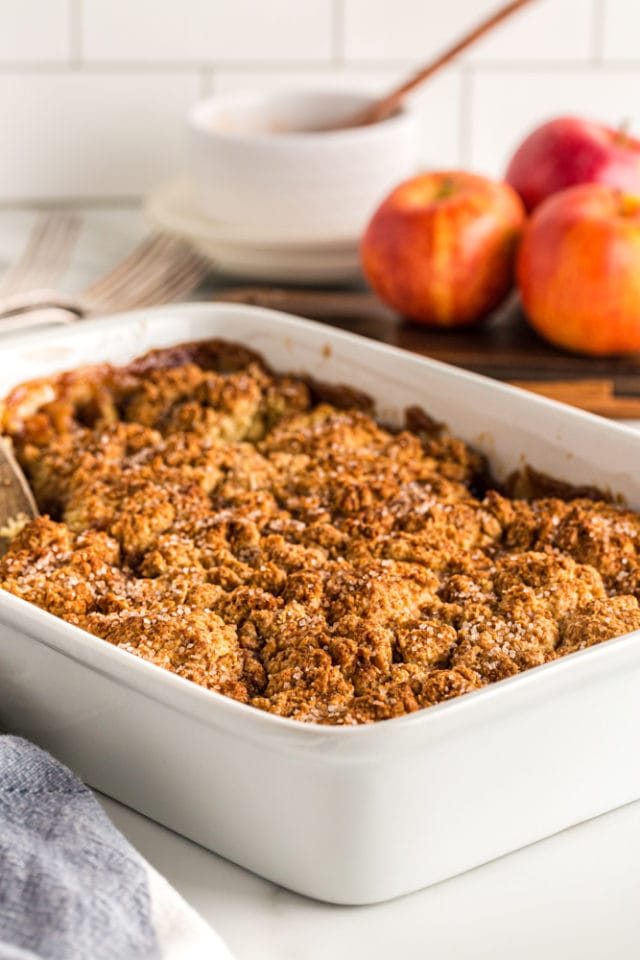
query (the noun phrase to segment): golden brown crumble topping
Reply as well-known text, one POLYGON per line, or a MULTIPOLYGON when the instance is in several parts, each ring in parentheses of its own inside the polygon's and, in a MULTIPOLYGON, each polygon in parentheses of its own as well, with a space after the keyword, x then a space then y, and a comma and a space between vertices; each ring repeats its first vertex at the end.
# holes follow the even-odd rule
POLYGON ((87 368, 14 389, 2 408, 2 429, 11 437, 44 515, 18 532, 0 566, 0 586, 103 639, 208 688, 270 712, 312 723, 357 724, 395 717, 438 703, 569 653, 640 628, 640 515, 601 500, 560 498, 512 499, 487 486, 483 458, 417 410, 408 411, 407 429, 396 433, 377 425, 363 396, 273 374, 248 350, 216 341, 154 352, 124 368, 87 368))

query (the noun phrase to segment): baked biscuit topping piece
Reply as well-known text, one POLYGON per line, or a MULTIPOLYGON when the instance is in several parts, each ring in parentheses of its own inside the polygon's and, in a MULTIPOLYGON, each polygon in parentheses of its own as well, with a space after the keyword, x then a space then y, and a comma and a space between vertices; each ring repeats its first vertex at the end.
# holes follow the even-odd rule
POLYGON ((19 388, 7 400, 2 418, 45 515, 23 527, 0 563, 0 586, 114 645, 210 689, 280 716, 325 724, 360 724, 400 716, 444 701, 640 627, 640 516, 611 504, 584 499, 514 499, 487 487, 484 459, 416 409, 408 412, 407 429, 395 433, 376 423, 361 395, 273 375, 251 352, 214 342, 155 352, 123 369, 101 366, 19 388))

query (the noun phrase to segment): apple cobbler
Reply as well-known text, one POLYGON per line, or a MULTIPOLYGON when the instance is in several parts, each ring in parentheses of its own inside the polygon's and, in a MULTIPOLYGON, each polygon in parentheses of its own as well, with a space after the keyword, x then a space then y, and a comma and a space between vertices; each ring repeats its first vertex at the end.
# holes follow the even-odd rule
POLYGON ((526 499, 495 490, 482 457, 417 410, 408 411, 406 428, 398 432, 379 426, 367 399, 358 393, 272 373, 251 351, 218 341, 154 352, 122 368, 88 367, 14 389, 2 406, 2 431, 11 438, 43 515, 20 529, 0 565, 0 586, 110 643, 210 689, 280 716, 316 723, 359 724, 403 715, 479 688, 575 651, 640 628, 640 515, 607 502, 561 491, 526 499))

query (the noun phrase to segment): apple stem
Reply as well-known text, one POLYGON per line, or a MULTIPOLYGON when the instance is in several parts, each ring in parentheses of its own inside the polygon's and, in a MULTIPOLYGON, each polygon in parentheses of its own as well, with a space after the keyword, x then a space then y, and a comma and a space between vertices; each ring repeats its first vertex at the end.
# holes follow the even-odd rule
POLYGON ((436 192, 434 198, 436 200, 442 200, 447 199, 456 192, 456 185, 454 179, 448 176, 447 178, 443 179, 436 192))

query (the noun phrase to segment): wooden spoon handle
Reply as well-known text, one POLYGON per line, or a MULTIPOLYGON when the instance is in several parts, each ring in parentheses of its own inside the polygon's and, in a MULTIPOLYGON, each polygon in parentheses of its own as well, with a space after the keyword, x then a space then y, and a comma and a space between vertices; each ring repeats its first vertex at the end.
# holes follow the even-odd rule
POLYGON ((604 378, 566 381, 532 381, 512 380, 511 384, 538 394, 611 419, 640 419, 640 396, 622 396, 615 394, 614 381, 604 378))
POLYGON ((406 94, 451 62, 452 60, 503 21, 534 0, 511 0, 492 14, 461 38, 429 64, 415 72, 396 88, 383 98, 370 105, 357 117, 344 124, 344 126, 362 126, 378 122, 389 117, 398 107, 406 94))
POLYGON ((5 553, 14 534, 22 525, 38 515, 38 509, 33 494, 21 469, 14 457, 8 440, 0 436, 0 557, 5 553))

